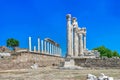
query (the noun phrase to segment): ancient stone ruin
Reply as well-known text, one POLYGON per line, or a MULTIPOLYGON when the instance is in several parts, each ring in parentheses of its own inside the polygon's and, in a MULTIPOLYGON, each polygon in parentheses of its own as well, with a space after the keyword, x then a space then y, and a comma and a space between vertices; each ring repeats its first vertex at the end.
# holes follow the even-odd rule
POLYGON ((79 26, 77 20, 77 18, 73 17, 72 19, 71 14, 67 14, 66 18, 67 20, 67 57, 71 57, 78 58, 82 57, 83 58, 94 58, 98 57, 99 54, 99 52, 97 51, 92 50, 88 50, 86 47, 86 28, 85 27, 81 28, 79 26), (94 55, 97 54, 98 54, 98 55, 94 55))
POLYGON ((35 45, 34 48, 33 52, 32 50, 32 39, 33 38, 29 37, 29 52, 39 53, 43 54, 47 54, 52 55, 61 56, 62 52, 62 51, 59 44, 54 41, 53 40, 49 38, 45 38, 44 40, 40 40, 40 38, 38 38, 38 43, 37 47, 38 46, 36 50, 36 46, 35 45))

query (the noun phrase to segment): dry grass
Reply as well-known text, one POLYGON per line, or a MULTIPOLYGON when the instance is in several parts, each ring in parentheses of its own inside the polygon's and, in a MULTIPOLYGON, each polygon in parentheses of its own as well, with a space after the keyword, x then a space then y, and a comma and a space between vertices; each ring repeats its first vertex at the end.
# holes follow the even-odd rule
POLYGON ((13 70, 6 70, 0 71, 0 80, 86 80, 86 75, 89 73, 93 74, 97 76, 101 75, 100 74, 100 73, 104 73, 106 75, 113 77, 117 80, 118 79, 120 79, 120 70, 118 69, 107 69, 101 70, 103 69, 99 70, 93 70, 95 69, 91 70, 90 69, 88 70, 61 70, 53 68, 43 67, 44 68, 35 69, 37 70, 29 69, 13 70))

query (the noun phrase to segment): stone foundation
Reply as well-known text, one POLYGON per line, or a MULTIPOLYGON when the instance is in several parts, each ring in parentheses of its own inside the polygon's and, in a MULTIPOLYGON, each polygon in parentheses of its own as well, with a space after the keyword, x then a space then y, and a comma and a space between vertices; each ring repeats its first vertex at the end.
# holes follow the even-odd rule
POLYGON ((61 62, 64 62, 64 58, 60 57, 61 56, 56 56, 44 54, 32 53, 19 53, 16 55, 14 55, 10 57, 1 59, 0 62, 0 69, 3 69, 1 70, 6 69, 21 69, 30 68, 33 64, 37 64, 39 68, 40 67, 55 66, 59 65, 61 62))
POLYGON ((120 68, 120 59, 111 58, 110 60, 110 58, 104 59, 89 59, 91 58, 87 59, 88 58, 84 59, 86 58, 82 59, 83 58, 79 59, 78 58, 73 60, 75 60, 75 65, 78 66, 92 68, 120 68))

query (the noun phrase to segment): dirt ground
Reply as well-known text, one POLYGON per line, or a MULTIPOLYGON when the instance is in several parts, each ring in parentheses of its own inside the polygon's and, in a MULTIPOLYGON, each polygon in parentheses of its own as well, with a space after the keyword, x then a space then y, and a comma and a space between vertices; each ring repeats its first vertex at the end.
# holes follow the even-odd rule
POLYGON ((96 70, 92 69, 91 71, 91 69, 77 70, 62 70, 54 68, 46 67, 41 67, 43 68, 35 69, 21 69, 17 70, 19 69, 15 70, 1 70, 0 73, 0 80, 86 80, 86 75, 89 73, 93 74, 97 76, 101 75, 99 74, 102 73, 103 73, 108 76, 113 77, 114 77, 115 80, 120 80, 120 69, 102 69, 96 70))

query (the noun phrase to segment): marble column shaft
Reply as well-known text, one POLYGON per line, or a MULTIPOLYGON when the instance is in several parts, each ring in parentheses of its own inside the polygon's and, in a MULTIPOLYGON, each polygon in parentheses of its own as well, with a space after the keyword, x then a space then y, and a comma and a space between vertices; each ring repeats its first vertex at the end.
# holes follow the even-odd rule
POLYGON ((38 38, 38 52, 40 52, 40 38, 38 38))
POLYGON ((79 51, 80 49, 79 55, 83 55, 83 34, 80 33, 79 36, 79 49, 80 47, 79 51))
POLYGON ((47 54, 49 54, 49 42, 47 42, 47 54))
POLYGON ((68 56, 72 56, 73 55, 72 46, 72 30, 71 19, 71 15, 69 14, 66 16, 67 20, 67 54, 68 56))
POLYGON ((84 35, 84 42, 83 40, 84 44, 84 50, 86 50, 86 35, 84 35))
POLYGON ((30 36, 29 38, 29 50, 31 53, 32 49, 31 38, 30 36))
POLYGON ((50 55, 52 52, 52 44, 50 42, 50 55))
POLYGON ((74 39, 73 37, 74 41, 74 56, 78 56, 79 49, 78 46, 79 45, 78 42, 78 34, 76 29, 78 28, 74 28, 74 39))
POLYGON ((42 54, 43 52, 44 48, 43 50, 44 45, 44 41, 42 39, 41 42, 41 50, 42 54))
POLYGON ((47 53, 46 48, 46 40, 44 40, 44 53, 46 54, 47 53))

